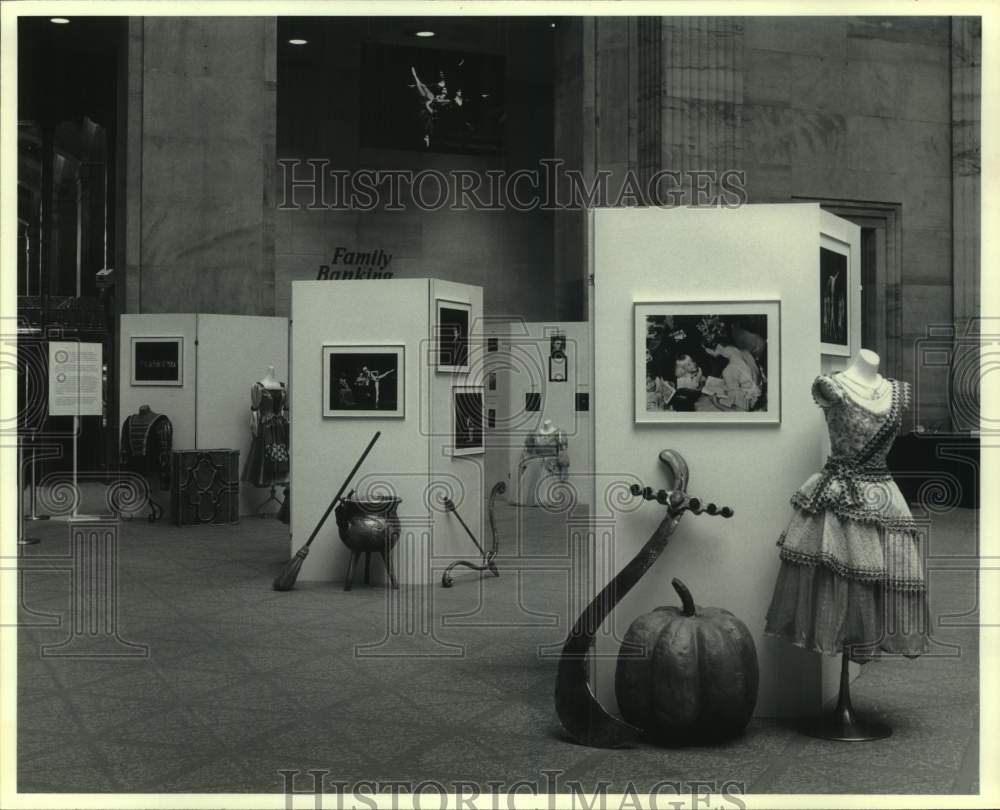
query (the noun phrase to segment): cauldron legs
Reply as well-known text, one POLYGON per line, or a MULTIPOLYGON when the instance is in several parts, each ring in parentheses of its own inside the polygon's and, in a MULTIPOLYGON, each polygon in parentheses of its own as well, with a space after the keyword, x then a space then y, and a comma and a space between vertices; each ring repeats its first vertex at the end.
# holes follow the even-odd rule
MULTIPOLYGON (((348 591, 352 590, 354 570, 356 565, 360 559, 362 554, 365 554, 364 571, 364 585, 371 585, 370 568, 371 552, 352 552, 351 554, 344 586, 344 590, 348 591)), ((379 551, 385 567, 390 586, 394 590, 399 588, 398 583, 392 568, 391 557, 383 550, 379 551)))
POLYGON ((356 552, 352 551, 351 554, 346 577, 344 588, 345 591, 351 591, 352 586, 354 567, 357 561, 360 556, 360 552, 356 552))
POLYGON ((384 550, 380 552, 389 578, 390 584, 392 589, 398 589, 398 583, 392 569, 391 558, 384 550))
POLYGON ((371 552, 365 552, 364 580, 365 585, 370 585, 371 583, 370 573, 371 559, 371 552))

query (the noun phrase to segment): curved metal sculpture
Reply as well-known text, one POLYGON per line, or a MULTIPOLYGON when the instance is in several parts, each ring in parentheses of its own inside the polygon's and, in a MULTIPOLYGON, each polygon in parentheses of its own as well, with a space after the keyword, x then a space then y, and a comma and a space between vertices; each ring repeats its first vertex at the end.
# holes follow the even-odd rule
POLYGON ((489 551, 484 550, 476 538, 466 525, 458 513, 454 503, 450 498, 446 498, 444 502, 446 509, 454 514, 470 537, 482 556, 482 561, 480 565, 464 560, 458 560, 451 563, 445 570, 442 576, 442 586, 448 588, 453 585, 452 570, 459 565, 477 571, 488 571, 497 577, 501 576, 494 561, 499 549, 499 537, 495 520, 495 499, 506 491, 506 486, 504 482, 498 482, 492 489, 489 500, 488 511, 489 520, 492 537, 492 545, 489 551))
POLYGON ((700 499, 687 494, 689 471, 686 462, 678 452, 668 449, 661 452, 658 457, 668 471, 669 489, 655 492, 649 487, 631 486, 631 494, 667 506, 667 515, 647 542, 625 567, 609 582, 578 617, 564 645, 559 663, 555 695, 557 713, 566 731, 576 742, 593 747, 614 748, 634 743, 643 734, 641 730, 610 714, 601 705, 594 694, 588 679, 587 658, 598 629, 620 600, 628 593, 662 553, 685 511, 728 518, 735 514, 730 507, 719 507, 713 503, 704 504, 700 499))

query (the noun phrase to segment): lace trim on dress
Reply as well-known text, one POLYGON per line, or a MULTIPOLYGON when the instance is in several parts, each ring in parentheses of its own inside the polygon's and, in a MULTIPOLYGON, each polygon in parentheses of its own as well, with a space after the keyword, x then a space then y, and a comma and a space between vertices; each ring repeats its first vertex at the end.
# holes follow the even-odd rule
POLYGON ((849 566, 834 556, 824 552, 814 554, 793 550, 782 546, 779 552, 780 559, 793 564, 809 566, 824 566, 842 577, 867 582, 881 582, 885 587, 895 590, 920 591, 926 590, 925 581, 917 578, 909 578, 889 577, 883 568, 849 566))
POLYGON ((915 536, 920 535, 920 527, 914 518, 907 516, 886 516, 872 509, 866 509, 850 502, 845 491, 840 498, 820 501, 814 496, 809 497, 798 492, 793 495, 791 502, 793 506, 812 515, 820 514, 825 511, 830 512, 842 520, 849 520, 868 525, 874 525, 889 531, 911 534, 915 536))

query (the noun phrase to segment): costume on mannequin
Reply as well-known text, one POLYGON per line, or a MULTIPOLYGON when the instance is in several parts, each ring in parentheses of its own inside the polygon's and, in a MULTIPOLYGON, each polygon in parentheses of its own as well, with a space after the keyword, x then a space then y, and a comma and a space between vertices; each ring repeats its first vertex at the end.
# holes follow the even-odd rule
POLYGON ((914 657, 927 650, 925 577, 918 542, 918 529, 905 500, 884 462, 911 398, 909 383, 886 379, 878 374, 878 356, 863 349, 850 368, 839 374, 818 376, 812 387, 813 398, 825 413, 832 451, 822 471, 810 477, 791 498, 795 512, 779 541, 781 564, 764 631, 802 647, 827 654, 849 653, 851 659, 862 663, 882 651, 914 657))
POLYGON ((264 377, 251 386, 250 428, 252 435, 252 442, 240 479, 257 487, 273 487, 277 484, 287 482, 289 470, 289 424, 287 406, 287 392, 284 383, 277 380, 272 365, 264 377))
MULTIPOLYGON (((122 468, 142 475, 146 477, 158 476, 160 490, 168 490, 170 486, 170 473, 172 438, 172 424, 165 415, 154 412, 149 405, 141 405, 137 413, 128 416, 123 424, 120 442, 120 462, 122 468)), ((150 496, 150 521, 155 521, 162 513, 162 507, 150 496)))
POLYGON ((516 504, 538 507, 539 486, 542 480, 549 476, 554 476, 560 481, 565 481, 569 463, 567 450, 568 440, 565 431, 555 426, 549 419, 545 419, 537 430, 526 437, 525 444, 517 467, 518 481, 516 504))

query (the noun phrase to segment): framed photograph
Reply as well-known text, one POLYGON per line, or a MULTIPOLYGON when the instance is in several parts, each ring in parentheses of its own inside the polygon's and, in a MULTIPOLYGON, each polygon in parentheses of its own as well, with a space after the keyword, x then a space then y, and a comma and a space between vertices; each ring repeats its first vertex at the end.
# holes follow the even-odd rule
POLYGON ((361 147, 426 152, 500 155, 504 150, 505 108, 504 56, 498 55, 369 42, 361 46, 361 147))
POLYGON ((635 422, 640 423, 753 423, 780 424, 780 300, 758 300, 754 301, 664 302, 634 303, 634 341, 635 353, 634 382, 635 422))
POLYGON ((436 316, 434 330, 434 348, 436 369, 441 372, 467 372, 469 368, 469 340, 471 309, 471 304, 441 299, 436 300, 436 316))
POLYGON ((821 354, 847 356, 851 355, 850 346, 849 326, 851 322, 851 273, 849 251, 849 246, 831 239, 824 237, 821 242, 819 267, 820 277, 820 304, 819 313, 821 354))
POLYGON ((550 356, 548 362, 548 378, 549 382, 566 382, 568 379, 568 360, 566 352, 566 335, 558 332, 550 336, 550 356))
POLYGON ((131 341, 131 374, 130 385, 135 386, 183 386, 183 356, 184 338, 180 336, 132 336, 131 341))
POLYGON ((462 456, 481 454, 485 452, 484 435, 484 403, 482 386, 456 386, 452 388, 453 396, 453 423, 452 456, 462 456))
POLYGON ((371 417, 404 418, 405 386, 405 347, 401 345, 324 345, 322 349, 322 366, 323 392, 322 415, 326 417, 371 417))

